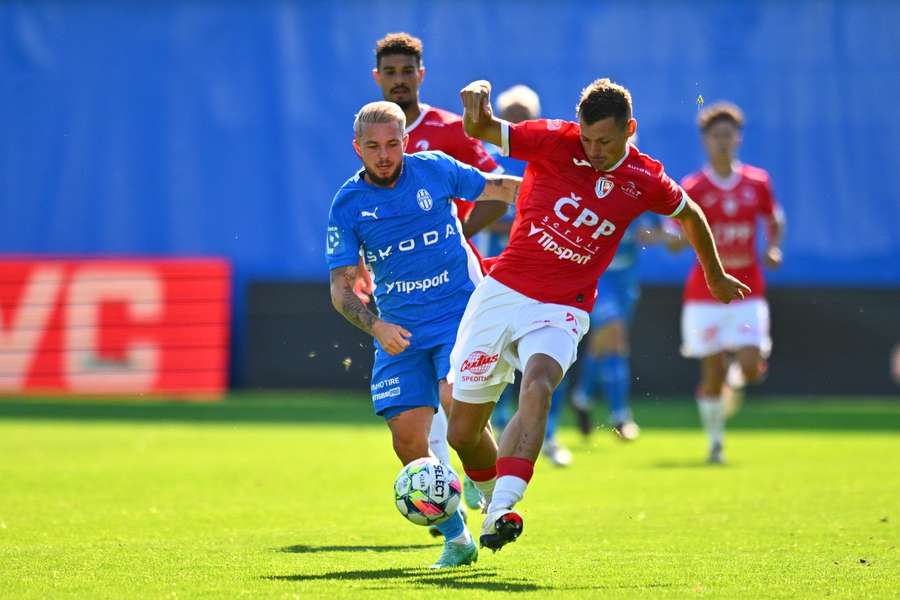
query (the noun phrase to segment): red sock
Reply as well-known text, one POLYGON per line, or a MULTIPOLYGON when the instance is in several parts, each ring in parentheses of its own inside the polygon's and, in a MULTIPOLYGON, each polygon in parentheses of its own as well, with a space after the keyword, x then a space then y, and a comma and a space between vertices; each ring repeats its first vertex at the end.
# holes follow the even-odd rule
POLYGON ((528 483, 532 477, 535 463, 527 459, 518 457, 498 457, 496 467, 497 476, 502 477, 507 475, 517 477, 528 483))
POLYGON ((497 474, 497 470, 496 465, 486 469, 474 469, 464 468, 466 475, 473 481, 480 482, 489 481, 495 478, 497 474))

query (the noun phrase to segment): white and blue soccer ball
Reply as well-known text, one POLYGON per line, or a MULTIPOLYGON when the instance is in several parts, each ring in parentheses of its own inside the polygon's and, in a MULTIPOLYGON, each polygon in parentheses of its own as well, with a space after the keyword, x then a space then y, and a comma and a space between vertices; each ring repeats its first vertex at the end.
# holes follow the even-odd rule
POLYGON ((410 521, 418 525, 436 525, 446 520, 458 510, 462 489, 461 481, 449 466, 432 457, 422 457, 411 462, 401 469, 394 483, 395 503, 400 513, 410 521))

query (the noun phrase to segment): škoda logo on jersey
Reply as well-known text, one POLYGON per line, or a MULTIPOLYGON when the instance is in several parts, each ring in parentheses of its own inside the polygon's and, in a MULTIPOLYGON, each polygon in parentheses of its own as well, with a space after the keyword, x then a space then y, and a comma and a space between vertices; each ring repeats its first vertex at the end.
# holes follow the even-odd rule
POLYGON ((487 374, 499 360, 499 354, 489 355, 481 351, 474 351, 469 356, 462 364, 460 368, 461 376, 461 381, 486 381, 488 378, 487 374), (472 375, 465 375, 468 371, 472 375))

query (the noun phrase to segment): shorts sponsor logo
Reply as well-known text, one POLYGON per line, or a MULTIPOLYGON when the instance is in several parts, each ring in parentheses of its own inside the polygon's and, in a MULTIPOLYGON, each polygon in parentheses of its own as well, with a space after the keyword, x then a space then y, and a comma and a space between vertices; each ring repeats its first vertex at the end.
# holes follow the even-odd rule
POLYGON ((423 188, 418 190, 416 197, 418 203, 420 207, 423 211, 430 211, 433 206, 433 200, 430 194, 427 190, 423 188))
POLYGON ((391 398, 401 395, 401 387, 394 387, 382 392, 374 394, 372 396, 373 401, 379 401, 384 399, 391 398))
POLYGON ((418 291, 426 292, 430 289, 438 287, 449 282, 449 273, 447 269, 440 274, 429 278, 420 280, 400 281, 386 283, 386 293, 396 292, 409 294, 418 291))
POLYGON ((613 181, 604 177, 599 177, 595 185, 595 192, 598 198, 602 199, 609 195, 609 193, 613 190, 614 186, 613 181))
MULTIPOLYGON (((465 360, 459 370, 461 374, 467 371, 473 375, 484 375, 491 370, 500 358, 500 354, 486 354, 480 350, 476 350, 465 360)), ((479 379, 467 379, 463 377, 463 381, 485 381, 487 377, 479 379)))
POLYGON ((373 393, 377 392, 387 387, 400 385, 400 377, 393 377, 382 380, 376 383, 371 384, 370 388, 373 393))

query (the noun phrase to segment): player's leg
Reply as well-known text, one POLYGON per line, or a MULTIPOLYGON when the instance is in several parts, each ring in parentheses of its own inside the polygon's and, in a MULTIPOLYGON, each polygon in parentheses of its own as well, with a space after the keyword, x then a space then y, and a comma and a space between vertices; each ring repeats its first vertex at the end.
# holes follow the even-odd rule
POLYGON ((592 349, 598 357, 598 372, 602 387, 608 403, 610 423, 619 438, 626 441, 634 441, 639 435, 639 429, 634 421, 629 401, 631 376, 628 357, 629 351, 626 320, 617 318, 605 323, 595 337, 592 337, 593 344, 592 349))
POLYGON ((701 358, 701 379, 696 400, 702 423, 709 440, 709 451, 708 462, 713 463, 721 463, 725 461, 723 452, 726 415, 726 410, 723 395, 727 366, 727 357, 724 351, 701 358))
POLYGON ((524 365, 518 409, 501 437, 497 462, 497 481, 482 530, 481 545, 497 550, 518 538, 523 529, 523 519, 512 509, 523 497, 533 474, 534 464, 541 447, 553 391, 576 358, 578 342, 588 326, 588 315, 582 312, 580 319, 563 307, 545 305, 536 307, 537 312, 523 314, 523 322, 533 323, 539 315, 552 322, 557 320, 556 312, 562 307, 558 320, 560 326, 548 326, 525 332, 517 341, 516 352, 518 364, 524 365))
POLYGON ((745 381, 750 384, 759 383, 765 378, 768 368, 767 359, 771 351, 772 343, 770 335, 770 323, 769 308, 765 299, 755 298, 737 303, 734 308, 736 320, 738 324, 737 330, 731 333, 734 339, 732 343, 736 349, 736 363, 739 367, 745 381))
POLYGON ((391 432, 393 449, 400 462, 405 465, 418 458, 430 456, 428 440, 428 434, 435 409, 429 406, 410 407, 406 406, 399 406, 384 412, 383 416, 391 432))
POLYGON ((703 302, 686 302, 682 314, 682 356, 699 359, 701 368, 701 380, 696 392, 696 400, 702 424, 709 440, 709 462, 713 463, 722 462, 726 414, 723 398, 723 391, 727 365, 724 342, 722 337, 723 325, 727 316, 722 306, 703 302))

